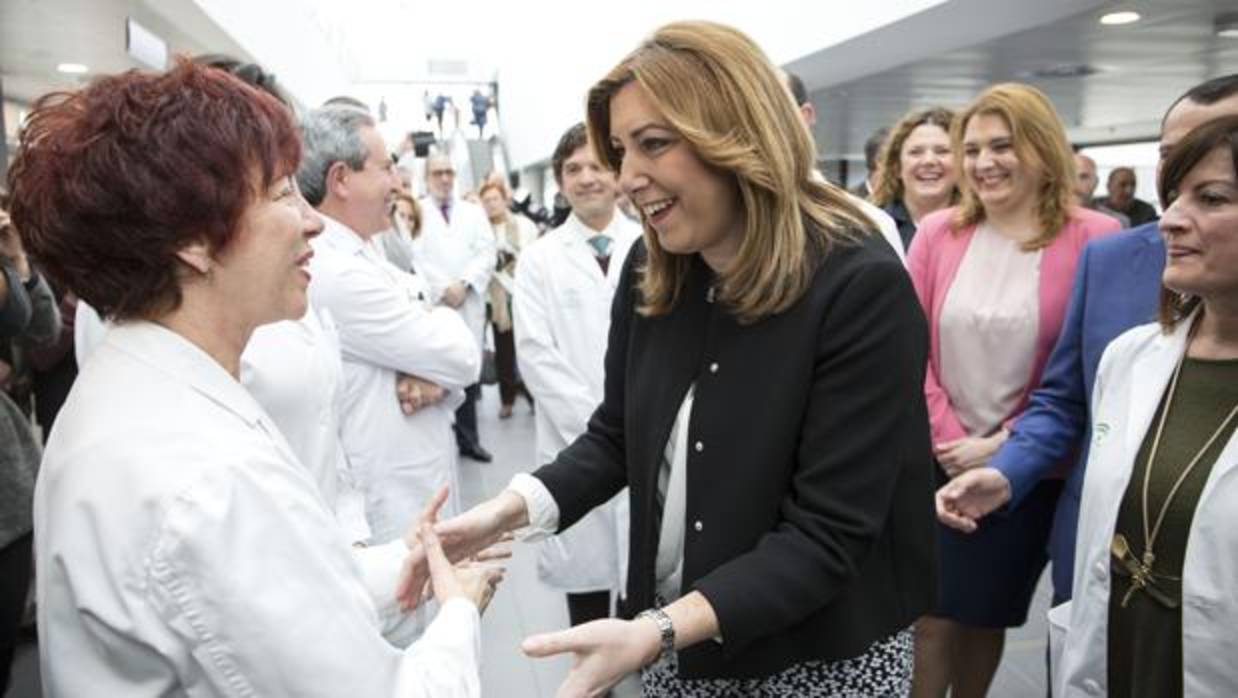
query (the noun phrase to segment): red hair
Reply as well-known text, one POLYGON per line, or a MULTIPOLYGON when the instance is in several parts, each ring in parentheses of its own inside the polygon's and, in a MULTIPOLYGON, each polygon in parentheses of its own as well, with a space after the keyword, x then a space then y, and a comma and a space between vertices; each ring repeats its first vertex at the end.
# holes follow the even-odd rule
POLYGON ((186 272, 175 253, 190 243, 204 242, 216 253, 231 243, 244 210, 279 178, 293 174, 301 157, 299 136, 289 111, 274 98, 223 71, 182 60, 171 71, 155 74, 135 70, 97 80, 80 91, 48 94, 36 101, 21 136, 17 156, 8 174, 13 216, 27 249, 49 275, 79 295, 107 318, 156 318, 180 306, 180 277, 186 272))

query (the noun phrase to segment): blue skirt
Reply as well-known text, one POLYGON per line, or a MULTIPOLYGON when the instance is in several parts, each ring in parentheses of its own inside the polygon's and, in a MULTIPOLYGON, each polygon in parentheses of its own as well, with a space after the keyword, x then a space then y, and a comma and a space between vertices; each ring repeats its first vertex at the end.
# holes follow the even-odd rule
MULTIPOLYGON (((983 518, 974 533, 963 533, 938 523, 939 559, 939 596, 937 608, 931 615, 952 620, 972 627, 1001 628, 1017 627, 1024 624, 1038 582, 1048 560, 1048 543, 1057 503, 1063 488, 1063 480, 1053 479, 1039 482, 1016 508, 1008 512, 995 512, 983 518)), ((945 475, 939 471, 940 484, 945 484, 945 475)))

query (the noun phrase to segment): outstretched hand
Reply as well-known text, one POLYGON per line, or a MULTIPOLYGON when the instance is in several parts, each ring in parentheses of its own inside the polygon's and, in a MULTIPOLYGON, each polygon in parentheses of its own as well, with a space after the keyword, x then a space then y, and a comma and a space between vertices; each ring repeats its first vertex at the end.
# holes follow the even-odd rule
POLYGON ((434 596, 442 603, 454 598, 464 598, 475 604, 480 612, 484 612, 503 578, 505 569, 494 565, 472 562, 453 567, 446 557, 438 537, 429 523, 424 523, 418 533, 424 550, 431 579, 434 596))
POLYGON ((424 549, 417 531, 424 524, 432 525, 447 559, 453 564, 472 556, 502 557, 507 555, 502 549, 494 550, 495 544, 510 539, 509 531, 528 520, 523 499, 511 492, 505 492, 465 512, 443 522, 437 522, 437 514, 446 498, 445 487, 434 498, 404 539, 410 550, 395 593, 402 608, 409 610, 421 604, 430 577, 424 549))
POLYGON ((556 694, 556 698, 592 698, 603 695, 625 676, 652 662, 658 655, 661 635, 653 621, 646 619, 628 621, 605 619, 583 624, 566 630, 529 637, 522 644, 522 650, 530 657, 546 657, 569 652, 573 653, 573 663, 567 677, 556 694))
POLYGON ((409 549, 409 553, 405 558, 395 593, 401 608, 406 611, 415 608, 421 603, 423 592, 430 580, 430 570, 426 560, 425 551, 417 534, 422 525, 434 525, 437 521, 438 514, 448 497, 449 488, 445 486, 437 491, 405 535, 404 540, 409 549))
POLYGON ((1000 471, 992 467, 982 467, 963 472, 941 487, 936 494, 936 508, 938 519, 942 524, 966 533, 975 532, 980 519, 1004 505, 1011 497, 1010 483, 1000 471))

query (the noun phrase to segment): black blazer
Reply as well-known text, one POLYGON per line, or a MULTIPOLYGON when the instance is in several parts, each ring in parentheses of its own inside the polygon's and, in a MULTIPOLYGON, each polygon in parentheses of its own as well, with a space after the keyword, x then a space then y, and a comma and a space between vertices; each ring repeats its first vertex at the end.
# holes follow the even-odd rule
POLYGON ((687 389, 697 385, 688 438, 683 591, 701 591, 719 617, 722 643, 704 642, 679 653, 680 674, 687 678, 769 676, 801 661, 849 659, 907 626, 932 607, 935 596, 935 534, 931 448, 923 388, 928 343, 927 326, 906 271, 875 234, 859 245, 836 245, 825 258, 804 297, 784 313, 742 326, 723 306, 708 299, 713 273, 697 255, 682 294, 670 314, 647 318, 636 313, 638 269, 647 255, 642 241, 629 256, 614 301, 606 361, 605 396, 583 435, 537 473, 558 503, 562 530, 630 484, 631 530, 627 601, 633 611, 653 606, 659 518, 656 490, 662 452, 687 389))

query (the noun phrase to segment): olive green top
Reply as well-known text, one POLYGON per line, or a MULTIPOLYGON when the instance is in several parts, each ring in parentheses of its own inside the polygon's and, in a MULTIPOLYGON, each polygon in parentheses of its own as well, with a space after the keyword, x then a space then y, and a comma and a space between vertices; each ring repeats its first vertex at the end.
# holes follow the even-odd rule
MULTIPOLYGON (((1201 459, 1173 497, 1153 546, 1155 585, 1175 603, 1171 609, 1143 590, 1135 590, 1124 608, 1121 603, 1131 586, 1130 576, 1112 556, 1108 636, 1109 696, 1161 698, 1183 695, 1183 658, 1181 606, 1181 579, 1192 519, 1209 474, 1238 422, 1235 417, 1201 459)), ((1238 360, 1208 360, 1185 358, 1149 481, 1148 514, 1150 531, 1176 480, 1238 402, 1238 360)), ((1133 472, 1119 510, 1116 532, 1125 536, 1134 557, 1144 556, 1142 492, 1148 458, 1166 398, 1162 397, 1133 466, 1133 472)))

